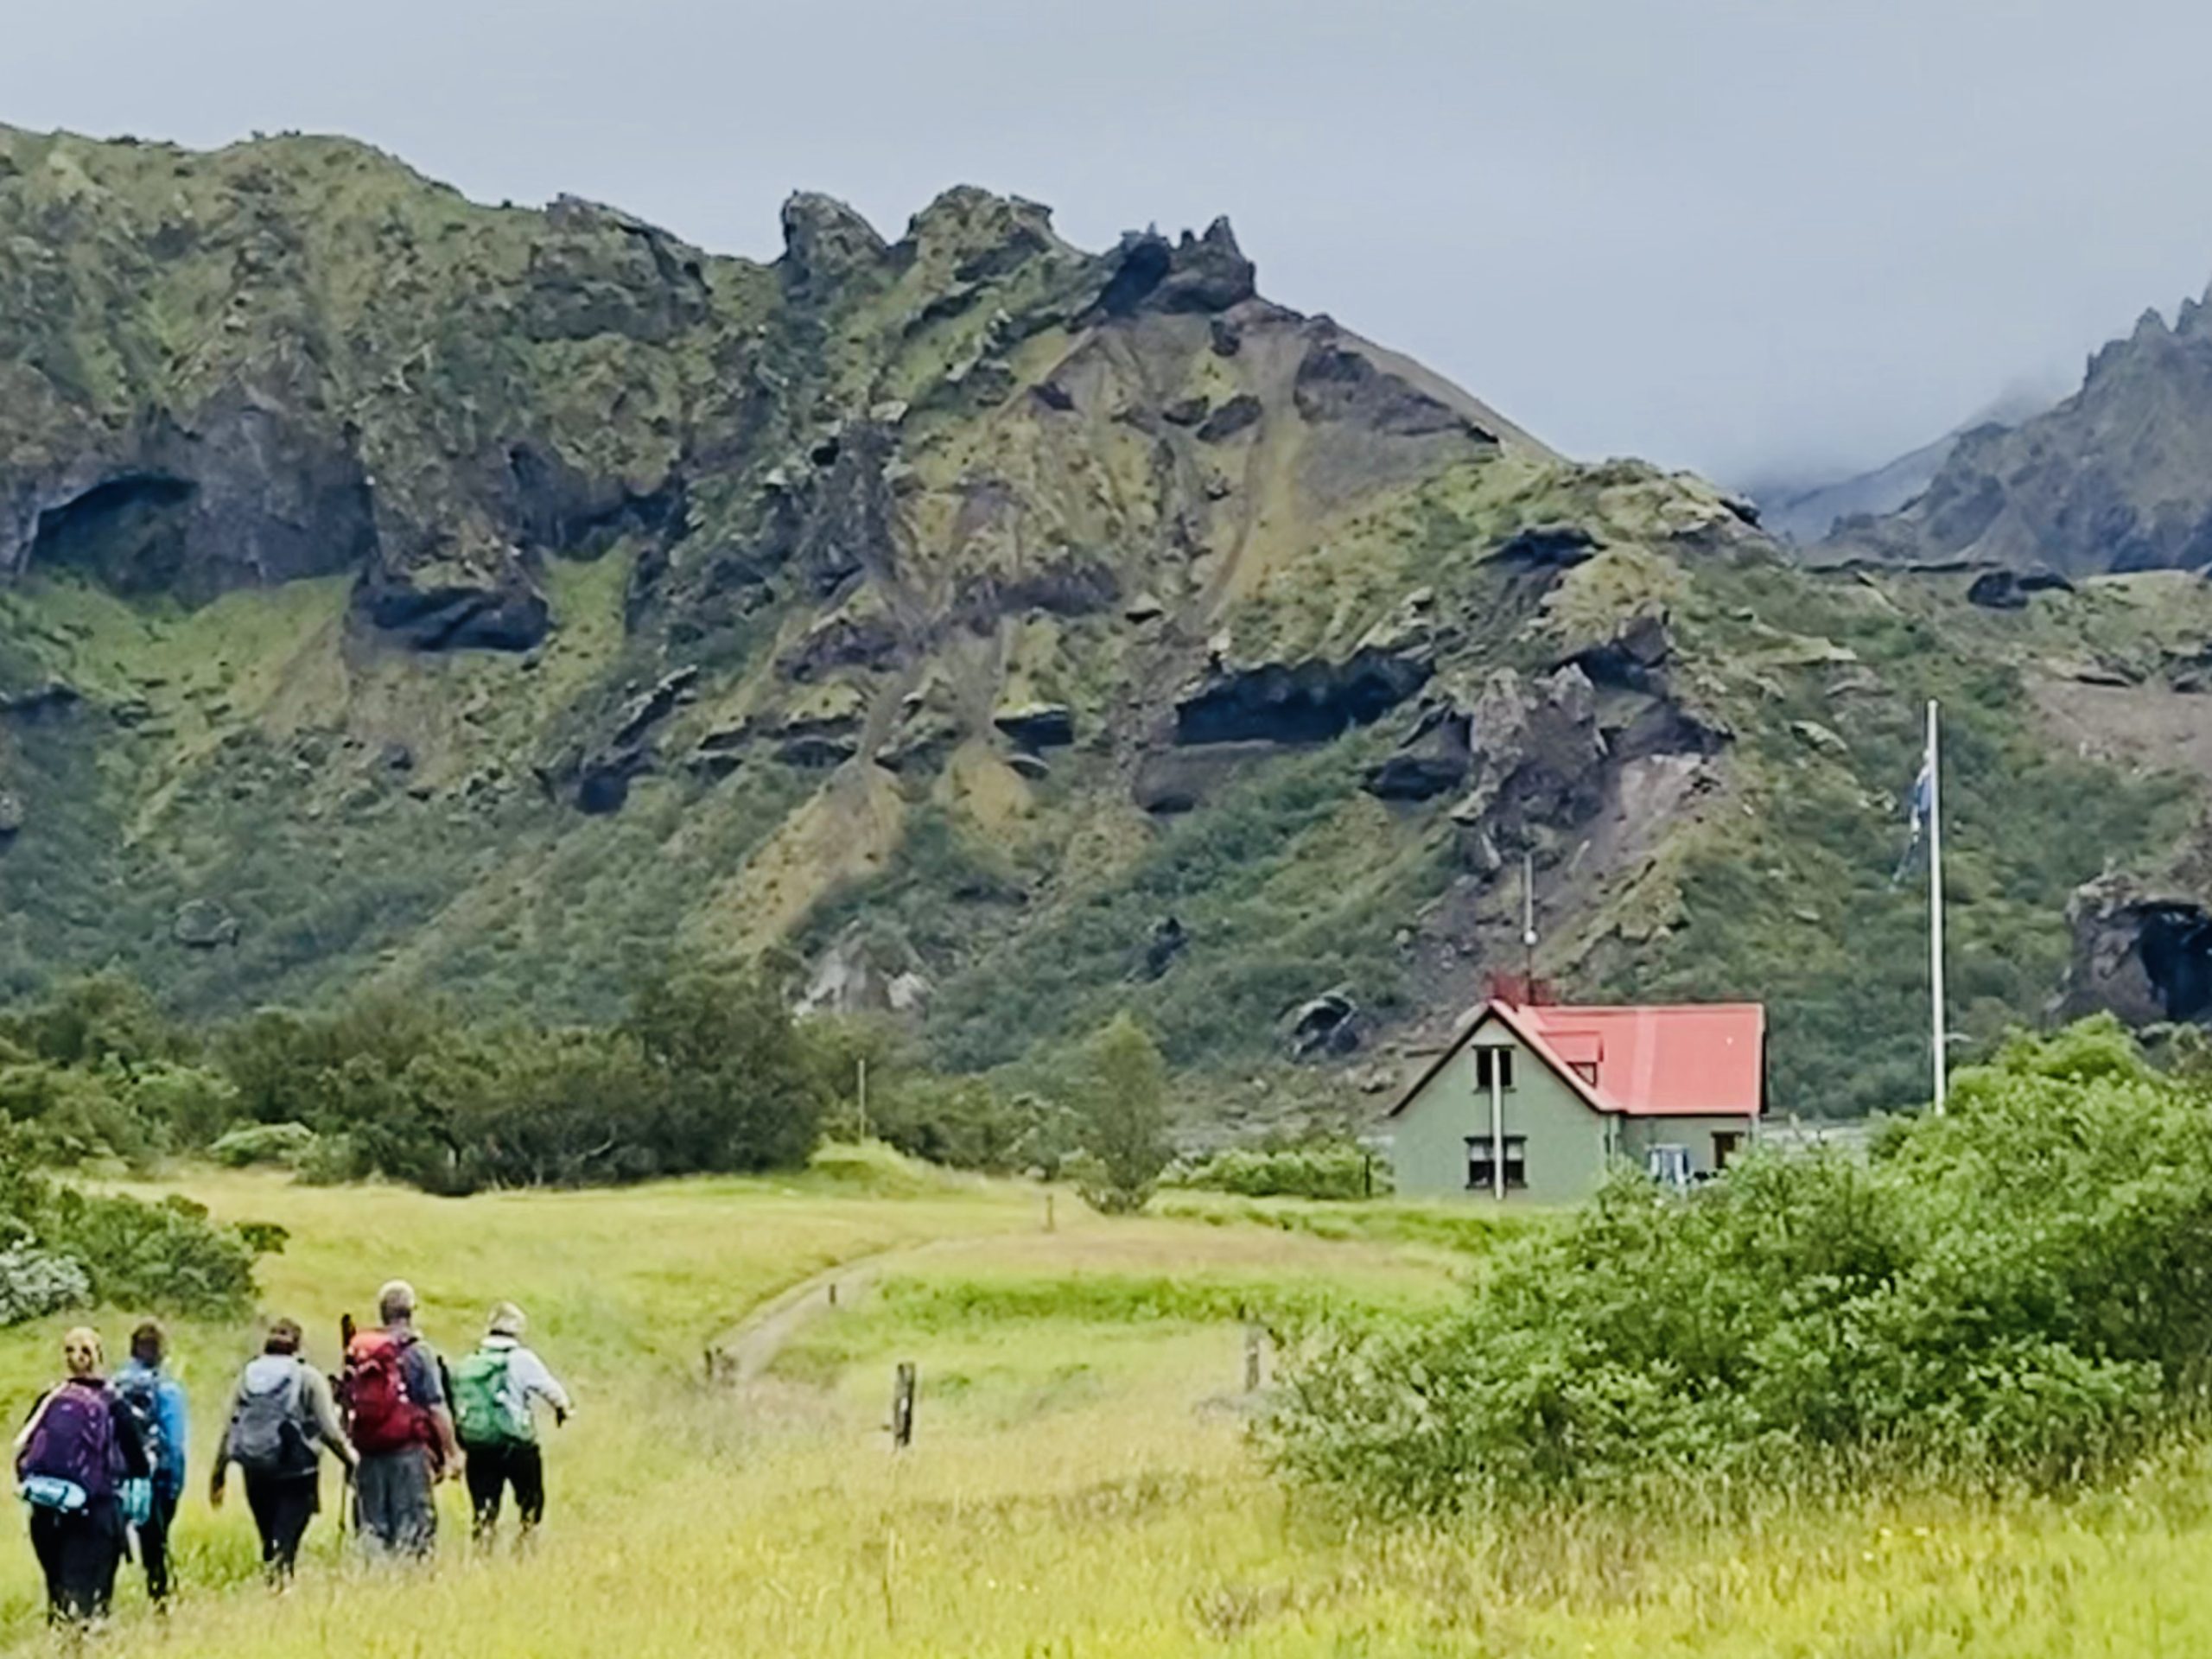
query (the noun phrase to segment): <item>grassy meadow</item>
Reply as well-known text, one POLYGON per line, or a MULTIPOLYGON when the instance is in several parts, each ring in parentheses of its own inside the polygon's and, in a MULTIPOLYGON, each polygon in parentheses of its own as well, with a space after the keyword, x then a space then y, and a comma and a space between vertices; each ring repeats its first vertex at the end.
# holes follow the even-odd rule
MULTIPOLYGON (((1776 1497, 1724 1529, 1681 1516, 1427 1532, 1351 1528, 1273 1481, 1249 1441, 1241 1316, 1353 1302, 1413 1313, 1440 1305, 1479 1258, 1482 1235, 1418 1206, 1174 1199, 1173 1215, 1110 1222, 1058 1195, 1052 1232, 1036 1188, 928 1173, 874 1154, 838 1154, 804 1177, 443 1200, 391 1187, 309 1189, 268 1174, 186 1173, 171 1183, 230 1217, 279 1221, 293 1239, 262 1268, 263 1304, 307 1321, 315 1359, 332 1362, 338 1313, 364 1311, 383 1276, 407 1274, 425 1295, 425 1329, 448 1351, 466 1346, 488 1300, 512 1294, 532 1312, 532 1338, 578 1392, 577 1417, 548 1436, 551 1516, 534 1550, 472 1559, 459 1492, 443 1492, 444 1554, 430 1571, 365 1571, 340 1558, 331 1513, 317 1524, 298 1588, 274 1602, 256 1581, 242 1502, 210 1515, 203 1484, 219 1397, 251 1331, 186 1324, 176 1333, 201 1457, 180 1524, 184 1599, 165 1630, 154 1625, 127 1568, 111 1645, 174 1654, 564 1654, 1358 1655, 2181 1655, 2212 1645, 2212 1469, 2190 1459, 2148 1469, 2122 1490, 2072 1501, 1961 1497, 1828 1509, 1776 1497), (837 1306, 795 1324, 764 1377, 740 1389, 703 1383, 702 1355, 759 1306, 827 1268, 871 1257, 837 1306), (921 1367, 917 1444, 894 1456, 883 1429, 897 1360, 921 1367)), ((41 1649, 35 1565, 20 1535, 0 1544, 0 1633, 14 1649, 41 1649)), ((49 1370, 58 1321, 10 1332, 0 1347, 0 1385, 15 1411, 49 1370)), ((120 1312, 99 1320, 113 1343, 128 1327, 120 1312)))

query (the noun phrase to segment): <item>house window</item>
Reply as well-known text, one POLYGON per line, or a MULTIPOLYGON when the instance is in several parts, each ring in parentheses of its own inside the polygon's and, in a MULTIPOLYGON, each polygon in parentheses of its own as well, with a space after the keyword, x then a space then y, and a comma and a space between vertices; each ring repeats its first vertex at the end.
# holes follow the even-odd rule
POLYGON ((1713 1133, 1713 1168, 1715 1173, 1726 1170, 1741 1151, 1744 1137, 1742 1131, 1726 1131, 1713 1133))
POLYGON ((1497 1088, 1508 1090, 1513 1087, 1513 1050, 1504 1046, 1478 1046, 1474 1051, 1476 1086, 1485 1091, 1491 1088, 1495 1071, 1497 1088))
MULTIPOLYGON (((1468 1186, 1471 1191, 1493 1191, 1497 1181, 1495 1158, 1497 1145, 1491 1135, 1467 1136, 1468 1186)), ((1525 1189, 1527 1183, 1525 1135, 1510 1135, 1503 1138, 1504 1185, 1507 1189, 1525 1189)))

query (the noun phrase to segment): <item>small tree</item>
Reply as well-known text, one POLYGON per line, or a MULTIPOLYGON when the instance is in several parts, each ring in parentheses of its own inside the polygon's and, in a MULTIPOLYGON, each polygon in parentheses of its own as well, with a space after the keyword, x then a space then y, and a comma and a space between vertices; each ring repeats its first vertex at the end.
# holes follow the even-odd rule
POLYGON ((1166 1066, 1160 1050, 1147 1033, 1124 1011, 1087 1042, 1073 1089, 1084 1151, 1070 1166, 1084 1200, 1103 1213, 1133 1213, 1143 1208, 1173 1154, 1167 1138, 1166 1066))

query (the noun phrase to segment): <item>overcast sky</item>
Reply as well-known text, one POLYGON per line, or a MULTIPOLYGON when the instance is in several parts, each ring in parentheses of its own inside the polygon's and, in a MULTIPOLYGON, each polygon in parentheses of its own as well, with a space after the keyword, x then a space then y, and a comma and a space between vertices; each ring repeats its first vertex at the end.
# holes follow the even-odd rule
POLYGON ((1639 453, 1732 478, 1881 461, 2024 383, 2070 386, 2088 349, 2212 276, 2212 122, 2203 114, 2212 7, 2164 0, 1438 0, 1437 4, 1020 0, 849 0, 840 5, 709 0, 9 0, 0 37, 0 122, 219 144, 260 128, 346 131, 484 198, 542 200, 563 189, 620 204, 714 250, 772 257, 779 200, 798 186, 843 196, 889 233, 945 184, 969 181, 1052 203, 1063 234, 1092 246, 1151 220, 1169 230, 1229 213, 1268 294, 1413 353, 1574 454, 1639 453))

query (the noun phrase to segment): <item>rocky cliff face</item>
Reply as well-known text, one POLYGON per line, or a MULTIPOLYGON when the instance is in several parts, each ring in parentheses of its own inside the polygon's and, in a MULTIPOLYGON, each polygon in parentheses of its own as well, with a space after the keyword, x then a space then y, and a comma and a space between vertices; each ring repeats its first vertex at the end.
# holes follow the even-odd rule
POLYGON ((669 950, 799 953, 819 1007, 893 1007, 954 1065, 1014 1064, 1132 1005, 1232 1109, 1344 1090, 1342 1072, 1447 1026, 1494 969, 1519 969, 1523 871, 1534 873, 1544 971, 1584 994, 1764 996, 1777 1005, 1783 1084, 1826 1083, 1837 1056, 1895 1033, 1896 1065, 1853 1059, 1843 1108, 1919 1078, 1910 993, 1865 983, 1865 951, 1909 960, 1912 918, 1888 884, 1922 696, 1959 702, 1962 795, 2037 785, 1955 854, 2006 942, 1973 1020, 1990 1028, 2043 1002, 2065 957, 2064 894, 2109 855, 2163 845, 2169 799, 2140 772, 2082 763, 2018 711, 2061 661, 2212 651, 2212 605, 2167 596, 2128 622, 2105 596, 2031 583, 1970 605, 1963 578, 1815 576, 1784 560, 1740 502, 1637 462, 1569 463, 1461 390, 1335 323, 1272 304, 1226 223, 1090 253, 1061 241, 1043 207, 967 188, 947 191, 891 240, 827 197, 792 196, 772 264, 713 257, 614 210, 566 200, 543 212, 476 207, 357 145, 290 137, 201 156, 165 147, 1 134, 0 149, 0 986, 118 961, 198 1007, 338 995, 363 982, 597 1013, 669 950))
POLYGON ((2199 302, 2184 301, 2172 327, 2155 311, 2146 312, 2129 336, 2107 344, 2091 359, 2081 390, 2054 408, 2016 425, 1986 423, 1956 435, 1932 478, 1913 500, 1890 516, 1844 518, 1813 556, 1826 561, 1865 557, 1910 562, 1970 560, 2020 569, 2048 569, 2069 576, 2212 564, 2212 316, 2199 302))

